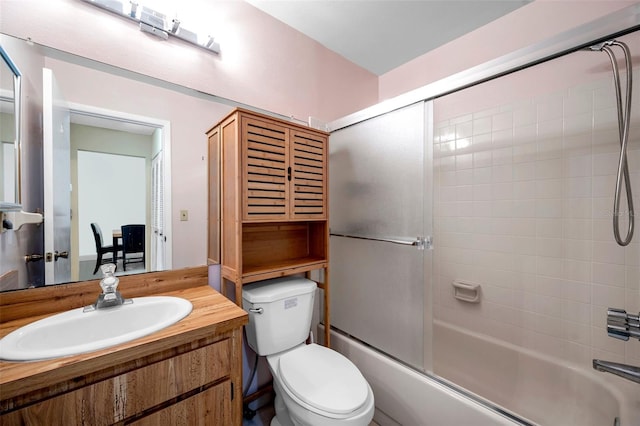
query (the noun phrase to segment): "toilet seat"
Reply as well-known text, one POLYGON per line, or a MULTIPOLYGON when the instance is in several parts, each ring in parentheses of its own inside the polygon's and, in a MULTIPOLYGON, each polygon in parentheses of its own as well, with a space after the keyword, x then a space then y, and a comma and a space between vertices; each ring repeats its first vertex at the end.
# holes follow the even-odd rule
POLYGON ((295 349, 282 355, 278 361, 279 377, 287 392, 291 394, 317 412, 327 415, 341 417, 357 410, 365 404, 369 395, 369 388, 367 382, 354 364, 344 356, 337 352, 320 345, 310 344, 295 349))

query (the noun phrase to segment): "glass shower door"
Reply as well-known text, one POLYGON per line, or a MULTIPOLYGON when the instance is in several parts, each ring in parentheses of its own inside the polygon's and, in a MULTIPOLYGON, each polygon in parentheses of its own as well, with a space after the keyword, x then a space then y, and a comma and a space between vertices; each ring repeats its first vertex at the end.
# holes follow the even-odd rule
POLYGON ((430 253, 424 250, 427 231, 425 227, 425 154, 431 150, 425 151, 425 103, 419 103, 332 133, 330 147, 330 203, 331 231, 330 250, 332 286, 331 295, 332 326, 410 365, 422 370, 425 364, 424 343, 425 335, 431 335, 425 328, 425 259, 430 253))
MULTIPOLYGON (((630 214, 624 190, 619 214, 613 209, 620 148, 618 113, 611 62, 604 52, 581 50, 442 97, 434 101, 434 231, 438 254, 434 263, 433 324, 433 373, 537 425, 591 425, 640 424, 640 399, 637 384, 614 375, 593 370, 594 358, 640 367, 640 343, 635 339, 625 342, 607 336, 607 308, 620 308, 634 314, 640 310, 640 243, 637 235, 627 247, 619 246, 614 239, 612 218, 620 219, 624 231, 630 214), (475 287, 479 298, 472 300, 455 296, 460 282, 475 287)), ((627 160, 636 207, 640 186, 640 86, 634 84, 627 160)), ((638 32, 617 39, 628 44, 636 58, 640 48, 638 32)), ((626 89, 624 65, 621 59, 622 86, 626 89)), ((636 62, 633 78, 640 79, 640 68, 636 62)))

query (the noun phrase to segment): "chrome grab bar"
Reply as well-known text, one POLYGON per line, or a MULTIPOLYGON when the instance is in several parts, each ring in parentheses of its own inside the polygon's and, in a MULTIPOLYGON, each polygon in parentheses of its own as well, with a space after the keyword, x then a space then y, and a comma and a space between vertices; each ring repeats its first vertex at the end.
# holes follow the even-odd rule
POLYGON ((612 362, 595 359, 593 359, 593 368, 598 371, 607 372, 637 383, 640 383, 640 367, 628 365, 612 362))
POLYGON ((400 239, 364 236, 330 232, 330 236, 334 236, 348 238, 366 240, 382 242, 386 242, 395 244, 411 246, 415 246, 422 250, 432 248, 432 236, 424 237, 417 237, 416 240, 411 241, 409 240, 400 240, 400 239))

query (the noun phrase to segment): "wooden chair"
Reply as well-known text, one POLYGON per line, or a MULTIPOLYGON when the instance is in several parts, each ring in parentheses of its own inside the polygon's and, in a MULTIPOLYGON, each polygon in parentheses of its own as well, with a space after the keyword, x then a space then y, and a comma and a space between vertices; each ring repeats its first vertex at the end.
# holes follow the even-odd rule
POLYGON ((127 271, 125 266, 129 263, 141 262, 145 265, 145 242, 146 238, 145 225, 136 224, 132 225, 125 225, 121 226, 122 234, 122 252, 123 270, 127 271), (139 256, 127 258, 128 255, 142 253, 141 257, 139 256))
POLYGON ((107 259, 103 260, 103 255, 107 253, 113 253, 112 263, 116 264, 117 256, 117 252, 123 248, 119 245, 114 246, 112 245, 103 245, 103 241, 101 229, 97 223, 91 223, 91 226, 94 237, 96 248, 97 255, 96 264, 93 273, 95 275, 100 267, 103 263, 107 263, 110 261, 107 259))

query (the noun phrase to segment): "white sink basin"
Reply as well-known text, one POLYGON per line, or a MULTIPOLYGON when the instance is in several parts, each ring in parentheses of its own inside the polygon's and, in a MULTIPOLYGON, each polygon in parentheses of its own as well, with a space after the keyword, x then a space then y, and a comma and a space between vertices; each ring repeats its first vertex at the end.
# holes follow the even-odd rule
POLYGON ((47 317, 17 329, 0 340, 0 359, 8 361, 30 361, 48 359, 94 351, 119 344, 147 335, 176 323, 189 314, 193 305, 187 300, 178 297, 160 296, 133 298, 133 303, 114 307, 85 312, 80 308, 47 317))

